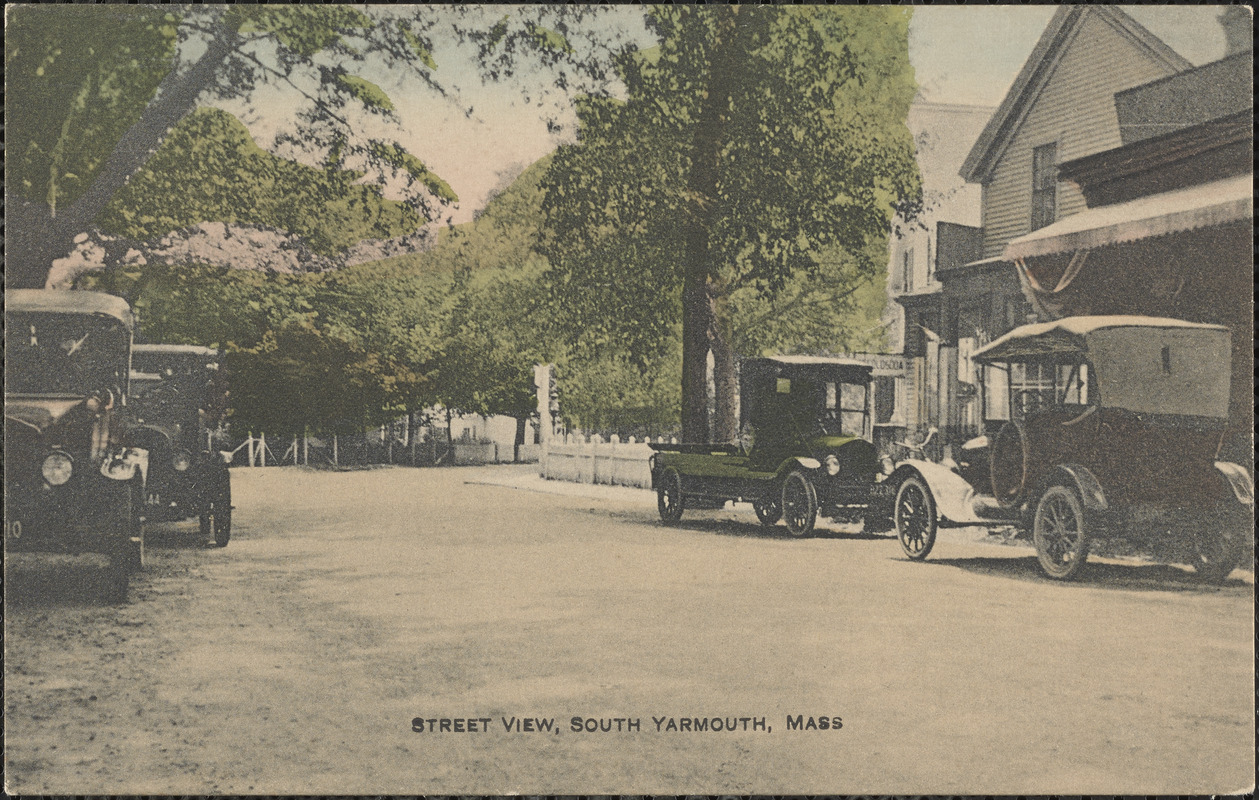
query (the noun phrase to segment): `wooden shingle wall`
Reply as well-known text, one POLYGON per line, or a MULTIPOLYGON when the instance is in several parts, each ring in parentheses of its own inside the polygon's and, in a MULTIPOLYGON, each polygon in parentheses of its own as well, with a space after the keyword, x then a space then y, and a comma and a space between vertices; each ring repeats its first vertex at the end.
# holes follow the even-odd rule
MULTIPOLYGON (((1120 146, 1121 142, 1113 97, 1115 93, 1170 74, 1171 70, 1101 17, 1086 13, 1055 64, 1047 64, 1048 72, 1038 93, 1026 107, 1025 115, 998 160, 983 193, 984 258, 1000 256, 1009 241, 1030 231, 1033 147, 1057 142, 1057 163, 1120 146)), ((1057 219, 1086 209, 1084 197, 1072 183, 1059 182, 1057 189, 1057 219)))

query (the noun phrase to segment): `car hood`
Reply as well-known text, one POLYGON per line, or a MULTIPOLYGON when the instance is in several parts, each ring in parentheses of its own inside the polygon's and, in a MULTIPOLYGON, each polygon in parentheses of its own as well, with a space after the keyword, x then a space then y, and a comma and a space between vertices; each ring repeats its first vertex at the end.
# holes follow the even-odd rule
POLYGON ((854 436, 839 436, 825 435, 816 437, 812 441, 813 444, 823 449, 832 450, 838 449, 854 441, 864 441, 860 437, 854 436))
POLYGON ((42 434, 65 417, 68 413, 86 403, 87 397, 63 398, 37 398, 8 396, 5 401, 5 426, 13 424, 20 425, 38 434, 42 434))

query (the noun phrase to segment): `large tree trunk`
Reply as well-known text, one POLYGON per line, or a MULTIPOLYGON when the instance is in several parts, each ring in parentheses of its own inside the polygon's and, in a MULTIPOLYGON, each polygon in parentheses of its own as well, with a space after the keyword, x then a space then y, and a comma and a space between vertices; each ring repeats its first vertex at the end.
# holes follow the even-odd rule
POLYGON ((528 417, 523 415, 515 418, 516 424, 514 447, 513 463, 518 463, 520 460, 521 447, 525 444, 525 439, 528 417))
POLYGON ((139 171, 161 144, 169 130, 193 110, 201 93, 213 85, 218 70, 242 40, 236 32, 220 25, 200 58, 188 69, 177 73, 173 69, 161 83, 155 96, 135 123, 122 135, 92 184, 74 203, 53 212, 46 204, 26 201, 6 186, 5 281, 8 288, 42 288, 45 284, 53 261, 69 254, 73 248, 75 237, 89 229, 96 218, 131 177, 139 171))
POLYGON ((714 360, 713 376, 714 380, 715 406, 713 425, 713 439, 717 442, 728 443, 736 441, 738 436, 736 367, 729 316, 724 307, 725 296, 716 283, 710 284, 711 298, 710 326, 709 331, 710 347, 714 360))
POLYGON ((720 152, 725 130, 730 99, 736 8, 720 5, 710 11, 718 17, 708 64, 708 86, 693 140, 688 187, 692 199, 686 226, 682 313, 683 341, 682 366, 682 433, 684 442, 708 442, 710 437, 707 402, 707 367, 713 311, 710 283, 718 269, 713 259, 710 239, 717 203, 720 152))
POLYGON ((707 395, 707 378, 706 365, 709 346, 706 324, 708 317, 706 288, 703 284, 694 285, 689 281, 683 290, 682 307, 682 438, 684 442, 707 442, 709 433, 707 395))

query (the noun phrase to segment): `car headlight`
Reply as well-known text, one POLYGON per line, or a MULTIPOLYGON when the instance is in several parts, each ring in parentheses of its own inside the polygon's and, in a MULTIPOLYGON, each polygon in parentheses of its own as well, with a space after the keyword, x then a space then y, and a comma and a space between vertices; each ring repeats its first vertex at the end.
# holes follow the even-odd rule
POLYGON ((68 482, 73 472, 73 460, 67 453, 60 451, 52 451, 42 462, 41 472, 44 479, 50 486, 60 486, 68 482))
POLYGON ((880 463, 881 472, 886 476, 890 476, 894 470, 894 463, 891 457, 887 455, 883 455, 881 458, 880 463))
POLYGON ((825 460, 825 465, 827 474, 833 477, 838 475, 841 469, 839 460, 835 454, 828 454, 825 460))
POLYGON ((187 471, 191 464, 191 456, 186 450, 178 450, 173 454, 171 462, 175 471, 182 472, 187 471))

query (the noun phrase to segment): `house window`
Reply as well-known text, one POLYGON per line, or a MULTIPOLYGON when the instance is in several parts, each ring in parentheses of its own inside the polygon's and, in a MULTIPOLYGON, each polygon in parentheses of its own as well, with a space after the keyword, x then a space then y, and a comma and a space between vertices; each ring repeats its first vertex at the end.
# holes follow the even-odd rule
POLYGON ((914 252, 913 248, 908 248, 902 254, 902 282, 903 290, 907 293, 913 291, 914 287, 913 276, 914 256, 914 252))
POLYGON ((1033 176, 1031 216, 1031 231, 1050 225, 1055 219, 1056 211, 1056 144, 1047 144, 1033 149, 1033 176))

